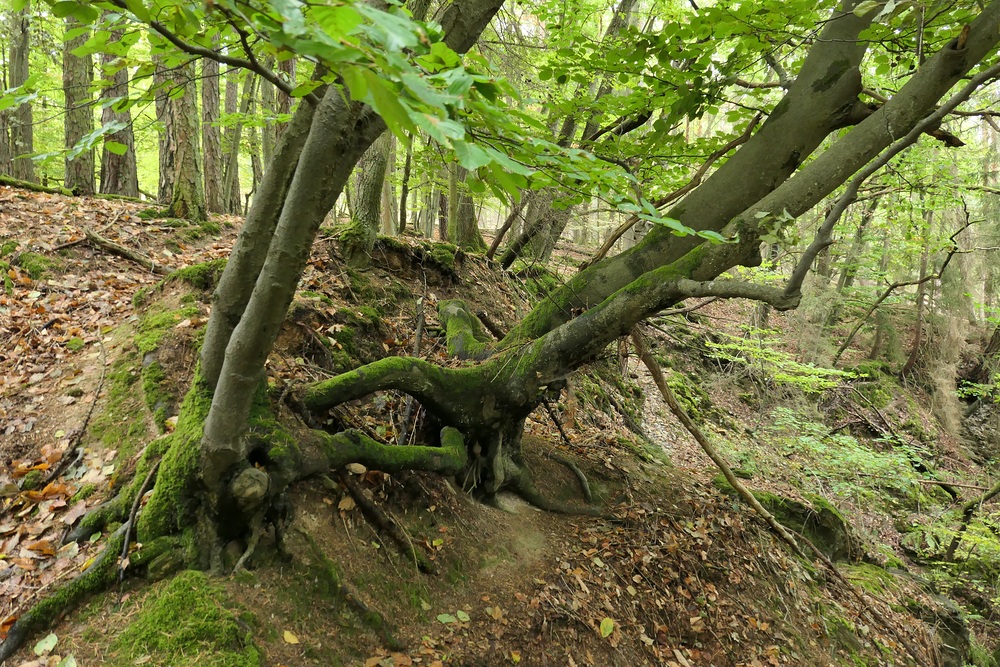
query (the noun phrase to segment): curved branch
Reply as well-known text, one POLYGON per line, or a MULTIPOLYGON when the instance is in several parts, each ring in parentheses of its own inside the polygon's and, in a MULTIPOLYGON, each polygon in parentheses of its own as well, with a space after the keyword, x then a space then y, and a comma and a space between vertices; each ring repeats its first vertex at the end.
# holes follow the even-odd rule
POLYGON ((391 446, 383 444, 356 430, 350 430, 332 435, 322 431, 314 431, 329 468, 340 469, 351 463, 359 463, 368 468, 390 473, 411 470, 426 471, 454 475, 462 471, 468 464, 468 453, 462 433, 455 428, 446 427, 441 430, 441 446, 391 446))

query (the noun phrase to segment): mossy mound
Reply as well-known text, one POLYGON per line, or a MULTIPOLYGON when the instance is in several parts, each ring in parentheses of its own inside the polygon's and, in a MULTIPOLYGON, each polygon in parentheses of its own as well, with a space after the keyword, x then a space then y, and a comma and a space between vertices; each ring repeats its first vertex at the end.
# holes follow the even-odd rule
POLYGON ((130 623, 111 645, 112 656, 106 664, 112 667, 122 667, 145 663, 178 667, 258 667, 261 663, 261 656, 250 636, 249 615, 237 615, 225 606, 222 588, 214 583, 202 572, 184 571, 163 584, 145 599, 141 609, 130 623))
MULTIPOLYGON (((751 491, 759 503, 773 515, 778 522, 790 529, 804 536, 831 560, 857 562, 865 555, 861 541, 857 537, 851 525, 837 509, 827 500, 819 496, 809 495, 804 502, 766 492, 751 491)), ((720 475, 713 479, 713 484, 723 492, 733 496, 737 495, 735 489, 720 475)))

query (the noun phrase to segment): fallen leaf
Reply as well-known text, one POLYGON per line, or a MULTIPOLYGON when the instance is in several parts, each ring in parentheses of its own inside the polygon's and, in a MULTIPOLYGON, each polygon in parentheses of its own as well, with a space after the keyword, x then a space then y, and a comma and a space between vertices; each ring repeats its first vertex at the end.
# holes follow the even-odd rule
POLYGON ((600 624, 600 633, 602 638, 606 638, 610 636, 614 631, 615 625, 613 620, 608 617, 604 617, 600 624))
POLYGON ((283 633, 283 638, 286 643, 291 644, 299 644, 300 642, 296 635, 286 629, 283 633))
POLYGON ((33 651, 38 656, 49 653, 55 647, 58 640, 57 636, 53 633, 50 633, 35 644, 33 651))

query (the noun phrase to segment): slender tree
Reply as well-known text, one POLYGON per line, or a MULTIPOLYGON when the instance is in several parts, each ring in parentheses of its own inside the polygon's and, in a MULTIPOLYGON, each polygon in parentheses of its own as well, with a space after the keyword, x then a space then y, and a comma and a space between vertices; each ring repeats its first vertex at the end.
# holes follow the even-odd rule
POLYGON ((171 179, 172 188, 167 212, 168 216, 198 221, 207 219, 199 142, 199 130, 197 100, 197 89, 193 79, 194 65, 190 62, 174 69, 171 78, 173 90, 168 99, 164 120, 165 151, 170 155, 170 162, 173 172, 171 179))
MULTIPOLYGON (((13 160, 12 176, 24 181, 35 181, 34 163, 28 156, 34 152, 33 133, 33 112, 31 103, 26 102, 17 106, 10 118, 10 141, 13 160)), ((26 83, 30 74, 29 66, 31 22, 28 5, 11 15, 13 39, 10 52, 10 85, 15 88, 26 83)))
MULTIPOLYGON (((102 113, 101 122, 106 126, 113 124, 119 128, 105 136, 102 150, 100 183, 100 193, 113 194, 139 198, 137 166, 131 112, 126 103, 128 99, 128 71, 123 62, 110 51, 104 51, 100 58, 102 77, 111 84, 103 88, 101 94, 102 113)), ((113 30, 108 37, 109 46, 119 42, 123 35, 123 30, 113 30)), ((105 21, 109 20, 111 14, 106 12, 104 16, 105 21)))
POLYGON ((220 76, 219 63, 211 59, 203 59, 202 64, 201 95, 202 128, 202 145, 204 160, 204 181, 205 201, 208 212, 221 213, 226 212, 222 189, 222 164, 221 131, 219 124, 220 114, 220 76))
MULTIPOLYGON (((74 55, 73 51, 84 45, 89 37, 89 31, 64 41, 63 52, 63 87, 65 98, 66 112, 64 122, 65 143, 67 148, 71 149, 94 129, 93 97, 90 90, 93 80, 93 59, 91 53, 81 56, 74 55)), ((94 150, 89 147, 74 156, 67 155, 65 166, 65 186, 77 194, 88 195, 93 194, 95 190, 94 150)), ((65 24, 67 32, 80 26, 76 19, 68 17, 65 24)))

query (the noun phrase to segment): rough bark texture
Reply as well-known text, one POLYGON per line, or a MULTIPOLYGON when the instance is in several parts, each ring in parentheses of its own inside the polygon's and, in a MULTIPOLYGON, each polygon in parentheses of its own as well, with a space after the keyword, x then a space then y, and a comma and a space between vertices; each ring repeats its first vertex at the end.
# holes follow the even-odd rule
POLYGON ((201 101, 202 123, 202 144, 204 160, 204 186, 206 207, 209 212, 218 213, 226 213, 222 193, 222 176, 221 131, 219 124, 220 112, 220 82, 219 63, 210 59, 203 59, 202 64, 201 101))
POLYGON ((169 143, 170 126, 172 126, 172 111, 168 96, 172 86, 169 72, 158 57, 154 56, 155 69, 153 79, 153 84, 156 88, 155 97, 155 112, 161 128, 158 137, 158 177, 157 200, 164 204, 169 203, 173 192, 174 162, 174 151, 170 150, 169 143))
POLYGON ((459 184, 464 182, 468 175, 468 171, 464 168, 456 165, 452 168, 455 170, 454 179, 456 187, 454 195, 449 194, 449 203, 454 209, 454 217, 449 212, 449 237, 452 243, 463 249, 478 252, 486 251, 486 244, 479 229, 475 206, 472 196, 464 186, 459 184))
POLYGON ((381 216, 383 186, 391 143, 391 134, 385 133, 375 141, 358 162, 351 200, 352 217, 348 227, 341 236, 341 245, 344 256, 349 265, 359 268, 366 268, 370 263, 371 259, 370 255, 378 233, 381 216))
MULTIPOLYGON (((89 37, 89 33, 84 33, 65 42, 63 48, 63 85, 66 109, 64 124, 65 144, 67 148, 71 148, 94 129, 93 100, 90 88, 93 81, 93 59, 91 54, 80 56, 73 55, 72 51, 83 45, 89 37)), ((95 181, 94 152, 91 147, 72 158, 66 157, 64 186, 77 194, 90 195, 95 191, 95 181)), ((74 18, 66 18, 66 31, 80 26, 74 18)))
MULTIPOLYGON (((139 198, 137 168, 131 114, 130 109, 119 110, 118 103, 112 103, 112 100, 126 101, 128 97, 128 70, 116 61, 115 55, 102 52, 101 59, 104 79, 109 80, 112 84, 102 90, 102 124, 117 122, 124 124, 123 128, 106 136, 104 142, 115 142, 124 146, 125 150, 120 154, 108 150, 106 146, 102 149, 100 188, 101 194, 113 194, 139 198)), ((122 37, 122 31, 113 31, 109 37, 109 43, 118 42, 122 37)))
POLYGON ((194 65, 190 63, 174 71, 174 86, 182 88, 183 94, 170 97, 167 105, 168 109, 165 115, 165 150, 172 156, 171 161, 174 172, 171 180, 173 185, 167 216, 199 221, 207 219, 199 142, 199 129, 197 101, 197 90, 193 79, 194 65))
MULTIPOLYGON (((24 157, 34 152, 33 141, 33 116, 31 103, 25 103, 15 108, 10 118, 10 141, 13 160, 12 176, 23 181, 35 182, 34 164, 30 158, 24 157)), ((10 86, 15 87, 23 85, 29 77, 30 21, 28 9, 24 8, 12 16, 12 26, 13 42, 10 46, 10 86)))

